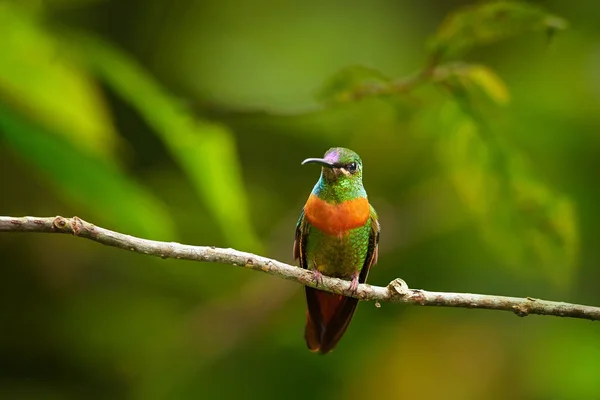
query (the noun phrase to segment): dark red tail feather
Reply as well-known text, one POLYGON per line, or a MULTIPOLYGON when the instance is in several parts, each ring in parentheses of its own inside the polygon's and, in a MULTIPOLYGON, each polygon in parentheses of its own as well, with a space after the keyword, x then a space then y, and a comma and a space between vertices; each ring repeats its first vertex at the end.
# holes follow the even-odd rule
POLYGON ((305 286, 306 298, 308 306, 305 333, 305 338, 308 348, 312 351, 317 351, 322 354, 326 354, 334 348, 345 332, 350 322, 358 303, 357 299, 347 297, 322 291, 305 286))

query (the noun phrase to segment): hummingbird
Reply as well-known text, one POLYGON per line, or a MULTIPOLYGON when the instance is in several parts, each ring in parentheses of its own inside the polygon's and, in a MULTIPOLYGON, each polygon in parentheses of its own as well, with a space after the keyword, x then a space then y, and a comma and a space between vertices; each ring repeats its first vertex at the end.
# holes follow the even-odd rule
MULTIPOLYGON (((321 166, 321 174, 301 212, 296 228, 293 249, 293 258, 298 260, 301 267, 312 271, 317 285, 322 282, 323 275, 350 280, 350 291, 355 293, 359 283, 365 283, 371 266, 377 263, 380 226, 376 212, 369 202, 362 181, 363 163, 357 153, 346 148, 336 147, 328 150, 322 158, 307 158, 301 164, 317 164, 321 166)), ((307 313, 304 337, 309 350, 323 354, 330 352, 340 340, 347 328, 358 304, 358 299, 331 293, 305 286, 307 313)))

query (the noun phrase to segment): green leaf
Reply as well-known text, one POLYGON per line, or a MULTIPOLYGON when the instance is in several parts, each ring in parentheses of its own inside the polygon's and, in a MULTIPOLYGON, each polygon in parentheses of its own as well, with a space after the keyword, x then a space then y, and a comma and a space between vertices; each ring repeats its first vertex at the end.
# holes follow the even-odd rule
POLYGON ((388 87, 390 83, 390 79, 377 70, 362 66, 352 66, 343 69, 327 80, 317 95, 317 99, 322 102, 329 103, 340 103, 352 101, 368 95, 374 92, 379 93, 384 88, 388 87))
POLYGON ((485 66, 476 64, 460 64, 455 66, 451 66, 447 68, 446 80, 451 80, 451 84, 457 82, 462 85, 464 89, 468 90, 476 87, 480 89, 492 100, 498 104, 502 105, 508 103, 510 99, 510 95, 507 87, 503 80, 491 69, 485 66))
POLYGON ((226 238, 232 246, 242 249, 257 251, 261 248, 260 242, 253 229, 234 138, 230 131, 224 126, 197 118, 161 87, 155 79, 129 56, 110 45, 96 38, 77 33, 76 42, 86 47, 83 54, 92 68, 119 94, 136 109, 152 128, 190 179, 196 190, 212 213, 226 238))
POLYGON ((174 240, 174 228, 167 212, 160 201, 116 167, 114 163, 102 157, 84 152, 74 146, 71 142, 51 133, 13 112, 0 103, 0 135, 25 159, 37 166, 39 170, 53 182, 59 196, 66 203, 81 211, 77 215, 85 219, 90 219, 111 229, 120 230, 136 235, 166 240, 174 240))
POLYGON ((566 21, 549 13, 543 9, 531 4, 512 1, 496 1, 487 3, 468 6, 449 15, 443 22, 430 42, 430 49, 433 56, 437 58, 458 58, 474 47, 493 43, 531 31, 546 31, 549 35, 558 30, 566 29, 567 25, 566 21))
POLYGON ((507 87, 503 80, 491 69, 482 65, 472 65, 467 70, 465 76, 468 80, 480 88, 494 101, 499 104, 505 104, 509 102, 510 98, 509 92, 507 87))
POLYGON ((497 104, 502 105, 508 103, 510 99, 510 95, 507 87, 503 80, 491 69, 485 66, 479 64, 457 63, 451 63, 437 68, 434 75, 434 82, 445 84, 446 88, 465 93, 472 93, 474 88, 478 88, 486 95, 497 104))
POLYGON ((441 113, 445 132, 440 144, 440 153, 447 169, 448 176, 462 201, 471 212, 486 242, 506 264, 524 272, 534 273, 540 270, 558 285, 568 285, 577 261, 579 241, 575 210, 572 202, 565 196, 552 190, 534 175, 522 157, 515 151, 494 140, 484 126, 458 106, 456 102, 448 102, 441 113))
POLYGON ((118 138, 100 91, 93 80, 72 58, 58 40, 42 28, 41 22, 35 19, 34 15, 19 7, 17 2, 0 2, 0 53, 2 57, 0 64, 0 99, 38 123, 43 124, 48 131, 69 141, 76 147, 83 151, 107 157, 111 157, 118 144, 118 138))

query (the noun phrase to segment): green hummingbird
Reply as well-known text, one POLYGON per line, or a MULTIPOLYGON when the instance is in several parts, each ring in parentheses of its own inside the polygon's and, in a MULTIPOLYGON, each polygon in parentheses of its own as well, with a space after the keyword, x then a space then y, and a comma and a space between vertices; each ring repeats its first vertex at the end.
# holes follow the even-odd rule
MULTIPOLYGON (((300 267, 313 271, 317 286, 322 280, 322 275, 351 280, 350 291, 356 291, 358 284, 366 282, 370 267, 377 263, 380 226, 376 212, 369 202, 362 181, 363 166, 360 157, 353 151, 345 148, 337 147, 328 150, 323 158, 307 158, 302 164, 315 163, 322 166, 320 178, 314 187, 301 213, 296 227, 293 251, 294 258, 299 259, 300 267)), ((307 306, 307 319, 305 329, 305 338, 308 348, 312 351, 325 354, 332 350, 340 340, 347 328, 358 304, 358 300, 350 297, 333 294, 309 287, 305 287, 307 306)))

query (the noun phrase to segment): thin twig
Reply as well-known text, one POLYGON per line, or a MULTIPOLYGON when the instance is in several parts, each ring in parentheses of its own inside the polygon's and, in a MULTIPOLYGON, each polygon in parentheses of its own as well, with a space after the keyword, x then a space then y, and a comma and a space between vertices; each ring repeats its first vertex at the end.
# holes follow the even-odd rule
POLYGON ((444 74, 448 66, 438 66, 441 56, 436 53, 429 57, 424 67, 420 70, 408 76, 394 79, 387 83, 374 85, 370 83, 358 86, 348 94, 348 99, 354 101, 369 97, 373 97, 407 93, 427 82, 433 80, 437 75, 444 74))
MULTIPOLYGON (((65 233, 93 240, 102 244, 144 254, 167 258, 228 264, 260 271, 312 287, 318 287, 313 275, 310 271, 271 259, 240 251, 209 246, 193 246, 170 242, 162 242, 138 238, 99 227, 82 220, 78 217, 68 218, 58 216, 45 218, 29 217, 0 217, 0 232, 24 232, 65 233)), ((589 306, 541 300, 528 297, 522 298, 477 294, 432 292, 409 288, 403 280, 397 278, 384 288, 361 283, 355 293, 349 291, 350 282, 325 276, 319 282, 318 289, 370 301, 401 303, 413 305, 472 308, 510 311, 521 317, 531 314, 548 315, 595 320, 600 320, 600 307, 589 306)))

